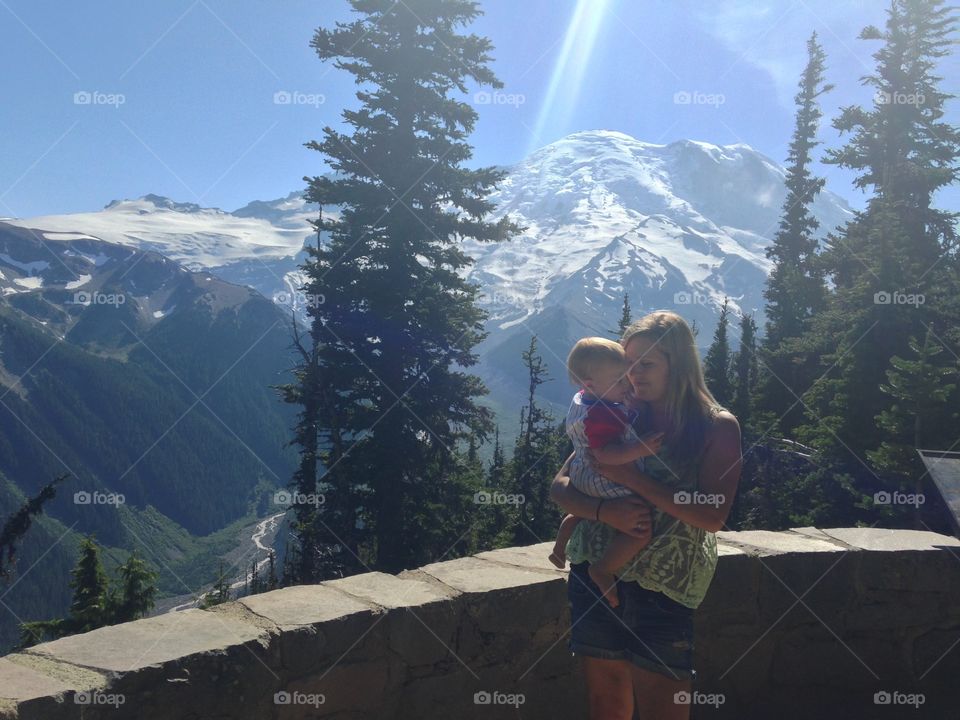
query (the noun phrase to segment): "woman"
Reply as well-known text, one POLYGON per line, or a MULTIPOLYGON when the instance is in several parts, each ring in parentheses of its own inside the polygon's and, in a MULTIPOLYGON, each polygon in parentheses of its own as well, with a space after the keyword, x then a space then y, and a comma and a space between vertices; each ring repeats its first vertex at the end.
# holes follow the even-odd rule
POLYGON ((690 706, 675 694, 692 690, 693 611, 702 601, 713 575, 717 559, 715 532, 723 528, 735 495, 741 471, 740 427, 735 417, 718 404, 706 387, 691 328, 678 314, 660 310, 644 317, 627 328, 621 341, 631 365, 628 375, 640 408, 637 432, 664 432, 662 451, 647 459, 644 473, 634 465, 609 466, 597 463, 596 468, 607 477, 628 487, 654 507, 653 511, 637 497, 601 500, 580 493, 569 483, 569 458, 554 480, 550 495, 565 511, 591 521, 579 523, 566 548, 571 567, 567 591, 572 608, 569 648, 582 658, 592 720, 631 720, 635 705, 642 720, 687 720, 690 706), (598 559, 616 530, 639 535, 652 532, 651 543, 618 573, 617 590, 620 604, 613 610, 587 574, 588 563, 598 559))

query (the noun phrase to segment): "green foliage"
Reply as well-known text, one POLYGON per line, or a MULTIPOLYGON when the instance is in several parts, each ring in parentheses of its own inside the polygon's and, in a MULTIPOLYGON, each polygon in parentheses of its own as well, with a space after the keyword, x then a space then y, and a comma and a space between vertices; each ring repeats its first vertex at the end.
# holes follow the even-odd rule
MULTIPOLYGON (((65 464, 77 475, 73 490, 122 493, 127 505, 142 508, 150 505, 193 533, 201 535, 216 531, 248 512, 248 492, 255 485, 260 469, 278 477, 289 474, 291 457, 280 450, 288 420, 281 403, 270 401, 266 386, 283 368, 279 329, 251 351, 229 372, 225 372, 271 324, 232 317, 193 321, 188 313, 170 316, 171 327, 143 338, 156 356, 145 350, 133 351, 125 362, 100 355, 67 342, 56 343, 42 328, 0 303, 0 335, 3 345, 3 365, 7 372, 24 375, 20 385, 24 393, 11 392, 3 399, 8 411, 0 415, 0 471, 29 495, 38 492, 38 478, 60 475, 65 464), (201 404, 196 397, 210 387, 201 404), (29 373, 24 372, 42 359, 29 373)), ((74 503, 70 492, 49 502, 45 511, 81 532, 94 532, 106 545, 134 547, 114 506, 74 503)))
POLYGON ((623 337, 627 329, 632 322, 631 315, 631 307, 629 301, 629 297, 628 293, 624 292, 622 310, 621 316, 619 320, 617 329, 614 333, 614 339, 619 340, 623 337))
POLYGON ((748 427, 752 424, 752 398, 755 391, 758 372, 756 340, 756 324, 752 316, 744 314, 741 318, 740 327, 740 346, 732 362, 734 379, 733 398, 731 406, 731 410, 738 419, 741 428, 748 427))
POLYGON ((70 585, 73 590, 73 601, 71 605, 69 618, 72 632, 85 632, 108 623, 109 611, 107 599, 108 580, 100 561, 99 549, 91 536, 84 539, 81 545, 81 555, 77 566, 73 571, 70 585))
MULTIPOLYGON (((821 260, 836 288, 828 298, 827 311, 808 328, 809 344, 837 349, 822 356, 822 366, 831 376, 809 393, 806 427, 799 431, 816 447, 857 474, 864 490, 877 484, 876 475, 863 459, 868 451, 879 448, 888 431, 874 420, 890 409, 894 398, 879 391, 892 358, 909 354, 909 337, 922 337, 926 325, 955 326, 949 307, 936 302, 951 263, 941 262, 956 246, 956 214, 933 208, 933 193, 957 179, 960 130, 941 121, 946 94, 940 91, 934 69, 936 59, 947 53, 953 24, 949 9, 939 0, 901 0, 891 4, 885 31, 867 27, 861 37, 884 42, 875 55, 876 71, 863 79, 876 93, 872 109, 845 107, 833 124, 840 132, 852 134, 846 145, 828 153, 827 162, 856 171, 856 186, 875 190, 866 209, 830 240, 821 260)), ((953 442, 942 435, 936 441, 953 442)))
POLYGON ((225 573, 222 560, 218 567, 217 579, 210 591, 201 596, 196 606, 201 609, 207 609, 216 605, 222 604, 231 600, 231 593, 228 578, 225 573))
POLYGON ((549 498, 549 489, 552 478, 566 457, 567 438, 557 420, 550 411, 542 407, 537 400, 537 388, 550 380, 546 366, 537 351, 536 337, 532 336, 527 350, 521 354, 528 373, 528 393, 526 405, 521 409, 520 422, 521 429, 507 475, 508 496, 515 496, 520 502, 510 507, 508 518, 512 545, 525 545, 545 541, 553 536, 562 514, 549 498))
POLYGON ((725 407, 729 407, 733 399, 733 386, 731 378, 731 362, 728 335, 729 315, 728 298, 725 298, 723 303, 712 343, 704 359, 704 376, 708 387, 716 400, 725 407))
POLYGON ((31 498, 5 522, 0 532, 0 579, 6 579, 10 577, 16 558, 17 543, 22 541, 34 518, 42 512, 44 504, 55 497, 57 485, 70 475, 61 475, 43 487, 37 495, 31 498))
POLYGON ((826 181, 811 174, 812 152, 819 144, 817 134, 822 114, 818 100, 834 86, 824 83, 825 56, 814 32, 807 41, 808 61, 800 81, 796 98, 797 114, 787 162, 786 197, 778 230, 766 254, 774 263, 764 294, 767 301, 765 335, 759 352, 762 362, 756 394, 756 405, 760 414, 767 414, 778 434, 788 434, 803 421, 803 407, 796 399, 815 379, 816 363, 795 340, 802 335, 811 318, 823 310, 826 299, 824 269, 818 261, 816 231, 819 225, 810 208, 826 181))
POLYGON ((159 574, 148 567, 144 560, 134 551, 125 563, 118 568, 120 590, 111 596, 110 611, 113 623, 126 622, 145 617, 154 606, 157 593, 156 583, 159 574))
POLYGON ((134 552, 118 569, 117 578, 111 583, 101 563, 99 547, 92 536, 87 536, 80 542, 80 556, 69 583, 73 596, 68 615, 60 619, 23 622, 20 626, 20 649, 45 641, 143 617, 154 607, 156 574, 134 552))
MULTIPOLYGON (((327 557, 343 573, 372 567, 394 573, 415 563, 425 551, 455 540, 472 498, 475 469, 465 465, 460 448, 473 434, 482 442, 492 428, 491 412, 476 401, 488 392, 478 378, 463 371, 477 362, 473 349, 484 337, 485 313, 475 305, 480 288, 463 280, 459 271, 473 262, 460 248, 460 240, 503 241, 521 229, 507 218, 491 223, 483 218, 494 208, 487 196, 504 175, 493 168, 466 169, 472 150, 465 140, 473 130, 477 112, 450 94, 472 84, 502 87, 489 67, 491 44, 484 38, 455 32, 480 14, 475 3, 464 0, 416 0, 402 5, 350 0, 360 19, 317 31, 311 43, 321 60, 331 60, 357 80, 360 108, 342 112, 351 135, 324 127, 324 140, 306 144, 324 155, 338 174, 309 179, 308 201, 342 208, 337 218, 322 217, 314 224, 318 232, 329 232, 329 243, 309 250, 304 289, 308 296, 325 298, 309 308, 317 377, 301 378, 298 402, 315 410, 313 416, 302 415, 297 442, 305 452, 313 452, 313 441, 303 434, 317 432, 317 473, 328 503, 296 528, 294 554, 312 554, 311 566, 320 568, 327 557)), ((309 487, 313 471, 307 461, 295 482, 309 487)))
MULTIPOLYGON (((916 490, 924 473, 914 451, 919 445, 930 449, 952 447, 960 437, 957 414, 950 409, 960 402, 956 384, 946 382, 957 370, 937 357, 943 347, 956 357, 960 340, 960 304, 957 300, 957 214, 934 208, 933 193, 957 180, 960 129, 943 122, 944 101, 952 96, 939 90, 935 62, 949 52, 955 19, 942 0, 892 0, 884 31, 869 26, 860 35, 865 40, 881 42, 874 71, 862 80, 876 91, 872 107, 845 106, 832 125, 850 137, 844 146, 827 151, 826 162, 855 171, 857 188, 874 190, 865 210, 827 238, 823 251, 815 255, 808 218, 789 202, 771 255, 776 264, 768 289, 770 325, 760 353, 761 373, 752 440, 763 460, 746 465, 737 515, 742 523, 778 527, 785 523, 853 525, 903 522, 903 517, 870 501, 874 492, 898 489, 912 481, 916 490), (773 429, 811 447, 792 457, 809 459, 812 467, 794 472, 771 463, 773 444, 763 436, 773 429), (933 336, 934 326, 944 328, 943 337, 933 336)), ((822 55, 813 37, 808 45, 811 57, 801 88, 788 184, 799 199, 809 198, 822 185, 804 171, 819 114, 813 101, 821 91, 822 55)))
MULTIPOLYGON (((898 356, 892 357, 887 372, 888 383, 879 388, 894 400, 894 404, 876 417, 878 425, 887 435, 878 449, 867 453, 868 457, 879 471, 887 476, 893 489, 920 490, 919 480, 927 473, 915 449, 925 448, 932 437, 930 420, 938 410, 946 409, 948 398, 958 385, 946 381, 958 374, 957 364, 944 365, 938 358, 945 348, 937 342, 932 328, 928 326, 922 346, 913 336, 909 343, 913 359, 905 359, 898 356)), ((952 420, 957 420, 957 414, 951 412, 952 420)))

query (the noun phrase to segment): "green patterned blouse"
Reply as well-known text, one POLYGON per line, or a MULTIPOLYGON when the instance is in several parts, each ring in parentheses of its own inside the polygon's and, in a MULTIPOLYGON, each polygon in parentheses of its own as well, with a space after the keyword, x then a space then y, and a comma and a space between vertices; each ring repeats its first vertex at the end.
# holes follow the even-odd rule
MULTIPOLYGON (((661 592, 685 606, 696 608, 702 602, 712 579, 717 563, 716 533, 692 526, 653 507, 651 511, 653 530, 651 540, 617 576, 622 580, 636 582, 645 588, 661 592)), ((587 561, 594 562, 601 557, 607 544, 617 531, 612 526, 583 518, 577 525, 567 545, 567 557, 571 564, 587 561)), ((645 458, 645 473, 658 482, 674 489, 692 491, 697 490, 699 461, 684 464, 670 459, 668 447, 664 444, 659 455, 645 458)))

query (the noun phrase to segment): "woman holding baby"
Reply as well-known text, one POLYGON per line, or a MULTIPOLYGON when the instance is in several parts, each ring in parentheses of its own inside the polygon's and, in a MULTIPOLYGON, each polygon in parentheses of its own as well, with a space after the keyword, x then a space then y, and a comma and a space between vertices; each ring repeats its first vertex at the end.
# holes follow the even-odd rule
POLYGON ((657 454, 645 457, 643 463, 607 464, 592 456, 593 468, 606 478, 631 490, 633 494, 613 499, 593 497, 576 489, 570 481, 571 455, 554 480, 550 495, 565 511, 579 518, 566 545, 566 558, 570 563, 568 593, 571 609, 570 649, 582 659, 592 720, 630 720, 636 707, 642 720, 687 720, 690 711, 689 698, 693 678, 693 613, 707 592, 717 563, 716 533, 724 526, 737 489, 742 463, 739 425, 735 417, 718 404, 706 386, 693 334, 685 321, 672 311, 657 311, 628 326, 621 341, 626 356, 636 434, 650 439, 657 454), (643 538, 642 549, 617 572, 611 603, 591 577, 590 564, 605 561, 609 543, 622 534, 643 538))

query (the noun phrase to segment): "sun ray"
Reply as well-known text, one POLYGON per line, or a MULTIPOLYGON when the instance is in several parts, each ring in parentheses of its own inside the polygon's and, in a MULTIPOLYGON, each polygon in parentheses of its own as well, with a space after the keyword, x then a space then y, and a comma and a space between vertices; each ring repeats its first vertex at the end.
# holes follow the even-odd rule
POLYGON ((542 145, 542 135, 548 121, 560 127, 572 113, 580 94, 580 88, 604 19, 613 0, 578 0, 566 33, 562 49, 555 65, 546 96, 542 105, 531 140, 531 150, 542 145))

